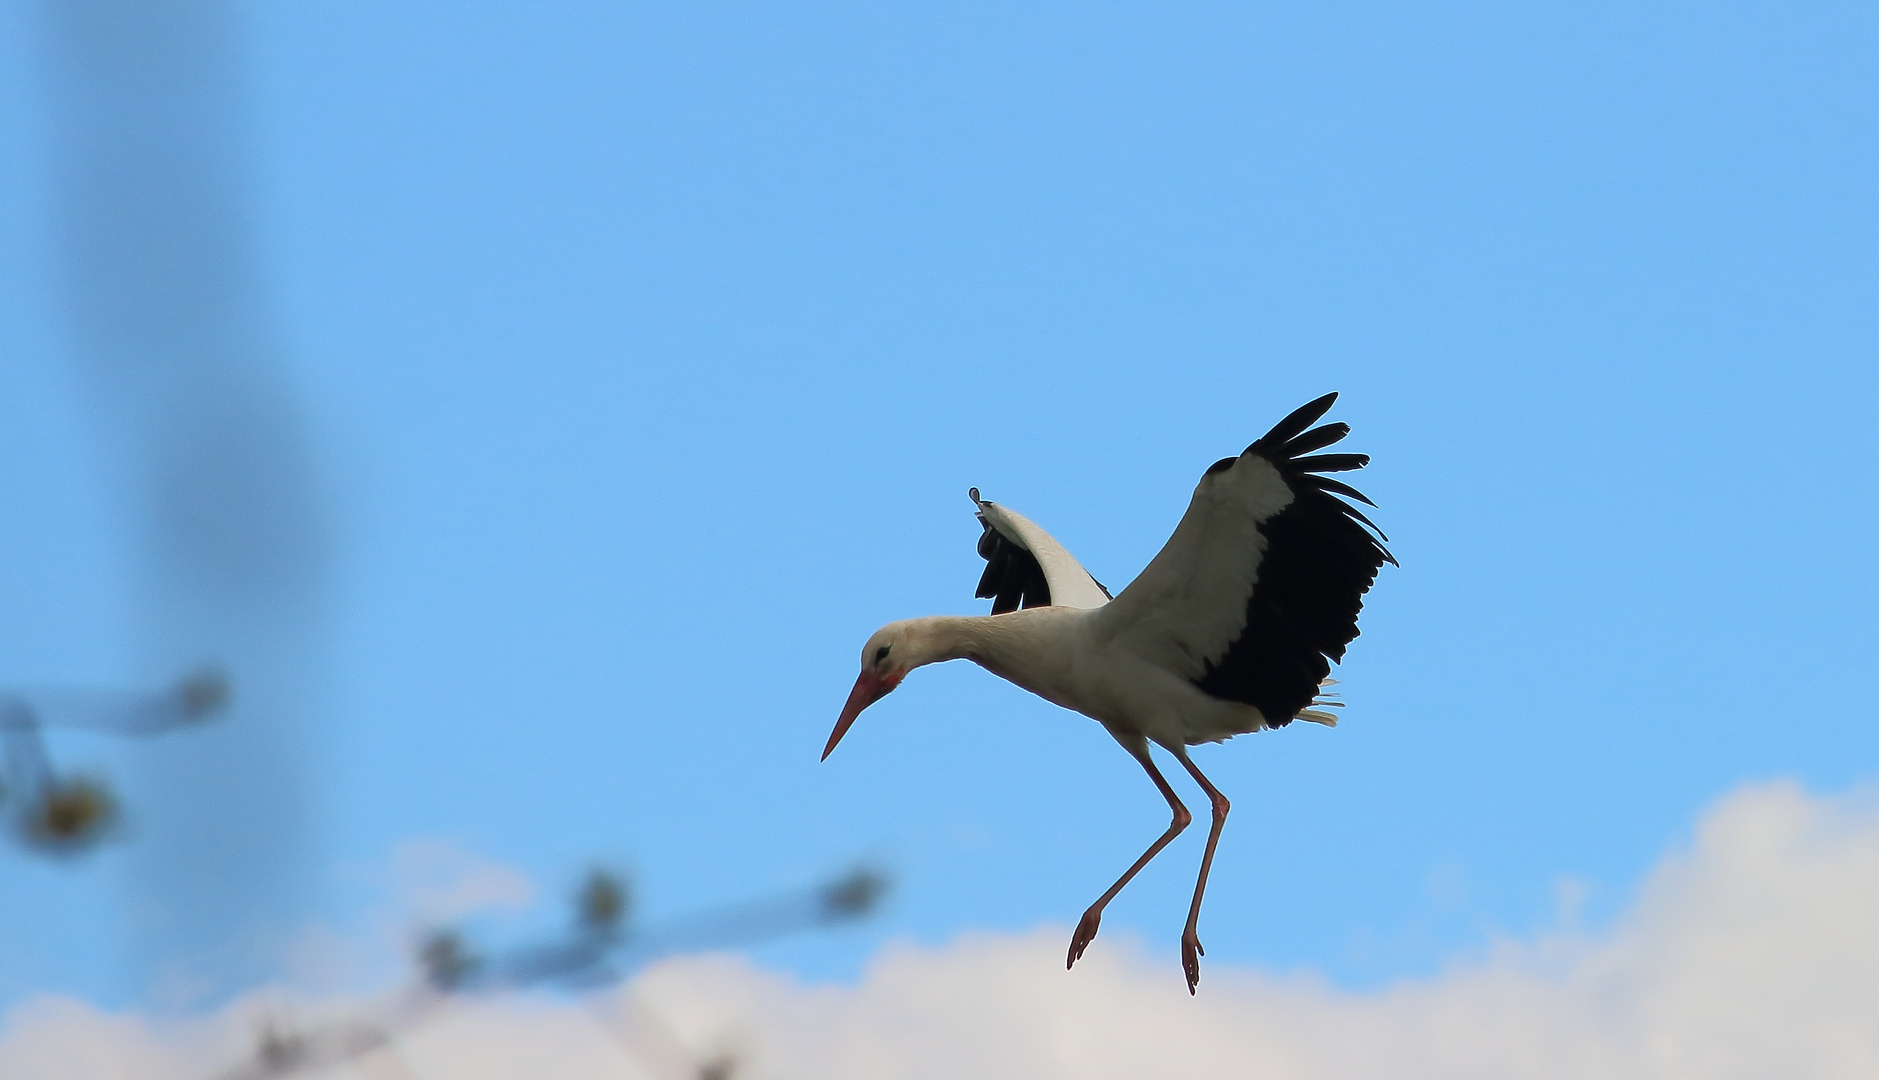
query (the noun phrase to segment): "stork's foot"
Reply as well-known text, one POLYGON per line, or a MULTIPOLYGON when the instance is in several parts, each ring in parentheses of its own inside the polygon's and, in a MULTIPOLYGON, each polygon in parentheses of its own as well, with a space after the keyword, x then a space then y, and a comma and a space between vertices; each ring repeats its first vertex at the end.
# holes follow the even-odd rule
POLYGON ((1182 940, 1182 964, 1190 996, 1194 995, 1199 978, 1199 957, 1205 954, 1194 928, 1189 927, 1184 932, 1182 940))
POLYGON ((1101 908, 1094 906, 1084 913, 1074 934, 1067 955, 1066 970, 1070 969, 1083 955, 1084 951, 1097 935, 1101 919, 1101 908))

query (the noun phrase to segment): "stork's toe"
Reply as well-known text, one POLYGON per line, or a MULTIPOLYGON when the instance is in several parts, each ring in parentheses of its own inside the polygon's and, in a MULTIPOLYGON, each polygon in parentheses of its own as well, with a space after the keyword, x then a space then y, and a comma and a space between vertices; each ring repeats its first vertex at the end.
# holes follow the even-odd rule
POLYGON ((1195 931, 1190 929, 1184 933, 1182 941, 1182 964, 1190 996, 1195 993, 1199 977, 1199 957, 1205 954, 1195 931))
POLYGON ((1093 907, 1084 913, 1074 934, 1069 948, 1066 965, 1067 970, 1073 966, 1096 936, 1100 925, 1101 913, 1099 908, 1093 907))

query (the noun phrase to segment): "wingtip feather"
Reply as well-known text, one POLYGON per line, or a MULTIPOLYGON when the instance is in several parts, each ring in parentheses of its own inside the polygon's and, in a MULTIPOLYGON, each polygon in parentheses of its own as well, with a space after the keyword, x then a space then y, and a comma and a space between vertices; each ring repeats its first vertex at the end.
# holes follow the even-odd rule
POLYGON ((1262 451, 1269 449, 1274 450, 1298 436, 1325 414, 1335 402, 1338 396, 1338 392, 1331 392, 1309 402, 1290 413, 1247 449, 1251 451, 1256 447, 1262 451))
POLYGON ((1337 453, 1292 459, 1288 464, 1292 469, 1302 472, 1334 472, 1349 471, 1362 468, 1369 464, 1370 458, 1368 454, 1348 453, 1337 453))
POLYGON ((1281 450, 1286 458, 1294 458, 1331 445, 1348 436, 1351 430, 1349 424, 1342 422, 1336 422, 1314 428, 1286 442, 1281 450))

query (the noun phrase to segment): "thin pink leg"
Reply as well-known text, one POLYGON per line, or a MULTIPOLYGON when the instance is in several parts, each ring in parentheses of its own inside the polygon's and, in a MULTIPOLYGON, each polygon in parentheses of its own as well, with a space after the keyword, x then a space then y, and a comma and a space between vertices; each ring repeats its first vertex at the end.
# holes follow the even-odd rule
POLYGON ((1176 836, 1184 830, 1191 821, 1191 814, 1178 798, 1169 783, 1151 760, 1145 741, 1139 748, 1130 748, 1130 752, 1141 764, 1169 804, 1173 813, 1171 825, 1135 862, 1083 915, 1075 932, 1068 952, 1066 969, 1073 966, 1097 934, 1104 908, 1137 873, 1176 836))
POLYGON ((1231 805, 1226 797, 1214 787, 1184 753, 1177 754, 1184 766, 1210 798, 1212 806, 1212 822, 1182 940, 1182 963, 1190 994, 1194 994, 1199 977, 1199 958, 1204 952, 1197 935, 1198 917, 1217 843, 1231 805))

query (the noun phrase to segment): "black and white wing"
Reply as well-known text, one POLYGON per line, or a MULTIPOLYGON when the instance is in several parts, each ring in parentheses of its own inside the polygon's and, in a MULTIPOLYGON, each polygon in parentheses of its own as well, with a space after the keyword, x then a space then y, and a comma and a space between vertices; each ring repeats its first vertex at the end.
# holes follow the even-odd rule
POLYGON ((1313 454, 1342 439, 1350 430, 1344 422, 1311 427, 1336 401, 1333 392, 1294 411, 1238 457, 1219 460, 1206 471, 1180 524, 1159 554, 1101 616, 1118 639, 1143 658, 1185 676, 1209 696, 1257 707, 1269 726, 1283 726, 1308 706, 1354 636, 1363 598, 1384 562, 1396 563, 1383 544, 1383 533, 1340 495, 1374 506, 1357 490, 1322 474, 1357 469, 1369 463, 1366 454, 1313 454))
POLYGON ((993 600, 993 615, 1028 607, 1056 605, 1077 608, 1096 608, 1108 603, 1111 595, 1058 542, 1034 523, 1003 506, 981 499, 977 488, 969 490, 983 528, 976 550, 988 562, 974 596, 993 600))

